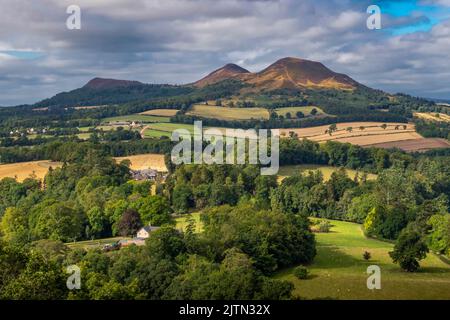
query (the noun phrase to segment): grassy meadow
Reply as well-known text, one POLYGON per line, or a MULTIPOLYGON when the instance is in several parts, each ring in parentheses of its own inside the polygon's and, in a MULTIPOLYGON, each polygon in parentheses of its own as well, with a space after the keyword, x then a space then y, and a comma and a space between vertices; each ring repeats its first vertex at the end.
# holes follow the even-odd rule
POLYGON ((421 268, 418 273, 410 273, 402 271, 398 265, 394 264, 387 253, 393 249, 393 244, 372 239, 368 239, 364 236, 360 225, 341 221, 330 221, 333 226, 330 233, 316 233, 317 247, 317 255, 312 264, 307 267, 310 273, 309 278, 305 280, 299 280, 292 274, 293 268, 287 269, 277 274, 275 278, 291 281, 295 286, 294 294, 302 298, 314 299, 450 299, 450 267, 433 254, 429 253, 427 257, 420 262, 421 268), (366 282, 369 275, 366 272, 368 265, 378 265, 381 269, 381 290, 367 290, 366 282), (362 256, 364 251, 370 252, 372 257, 369 261, 365 261, 362 256))
POLYGON ((269 119, 269 113, 267 109, 263 108, 240 108, 222 107, 198 104, 193 106, 187 113, 187 115, 197 116, 207 118, 213 118, 221 120, 239 120, 262 119, 269 119))
MULTIPOLYGON (((280 167, 278 174, 279 180, 281 180, 287 177, 300 173, 306 173, 309 171, 313 171, 318 170, 322 172, 325 181, 330 179, 332 173, 339 170, 339 168, 330 166, 312 165, 304 164, 306 165, 298 165, 284 166, 280 167)), ((361 177, 363 173, 356 170, 346 169, 347 175, 353 180, 355 176, 358 173, 361 177)), ((368 174, 368 180, 374 180, 378 177, 374 174, 368 174)))

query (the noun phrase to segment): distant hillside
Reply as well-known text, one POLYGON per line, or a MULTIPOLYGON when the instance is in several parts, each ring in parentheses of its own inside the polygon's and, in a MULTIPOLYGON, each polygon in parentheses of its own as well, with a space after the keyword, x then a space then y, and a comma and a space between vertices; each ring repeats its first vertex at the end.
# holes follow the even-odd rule
POLYGON ((119 104, 136 101, 144 101, 149 99, 169 97, 191 93, 195 89, 185 86, 178 86, 163 84, 146 84, 136 81, 118 80, 110 79, 94 78, 81 88, 73 90, 69 92, 63 92, 35 104, 34 107, 70 107, 115 104, 119 104))
POLYGON ((429 101, 400 94, 390 95, 382 91, 369 88, 359 83, 347 75, 334 72, 319 62, 296 58, 288 57, 277 61, 261 71, 253 73, 235 64, 228 64, 212 72, 205 77, 193 83, 181 86, 162 84, 146 84, 136 81, 96 78, 91 80, 81 88, 59 94, 33 105, 34 108, 50 108, 105 105, 132 103, 138 112, 145 111, 146 107, 158 105, 164 107, 184 108, 198 102, 223 98, 238 102, 236 106, 254 104, 259 107, 273 108, 284 107, 314 105, 320 107, 327 113, 331 115, 346 114, 358 114, 387 112, 411 118, 411 111, 423 106, 431 106, 429 101))
POLYGON ((327 89, 350 90, 357 88, 360 84, 348 76, 340 73, 336 73, 324 66, 322 63, 303 59, 288 57, 279 60, 260 72, 252 73, 234 64, 228 64, 221 68, 214 71, 204 78, 194 83, 197 87, 201 87, 227 79, 237 79, 252 86, 254 91, 284 89, 327 89))
POLYGON ((99 90, 108 89, 123 88, 135 86, 139 86, 143 85, 143 83, 136 81, 119 80, 111 79, 97 78, 95 78, 91 80, 82 88, 91 89, 95 89, 99 90))
POLYGON ((249 71, 235 64, 228 64, 212 72, 208 75, 200 80, 193 84, 197 87, 203 87, 228 79, 237 78, 237 76, 244 74, 249 74, 249 71))

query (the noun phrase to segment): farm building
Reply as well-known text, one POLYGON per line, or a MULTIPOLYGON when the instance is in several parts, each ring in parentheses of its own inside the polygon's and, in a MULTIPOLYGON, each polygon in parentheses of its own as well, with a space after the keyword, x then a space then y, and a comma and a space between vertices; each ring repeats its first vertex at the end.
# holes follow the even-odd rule
POLYGON ((145 169, 141 170, 131 170, 131 174, 133 179, 138 181, 143 180, 154 180, 156 179, 158 175, 158 171, 157 170, 149 169, 145 169))
POLYGON ((159 227, 151 226, 146 226, 142 228, 137 232, 137 239, 147 239, 150 235, 150 233, 159 229, 159 227))

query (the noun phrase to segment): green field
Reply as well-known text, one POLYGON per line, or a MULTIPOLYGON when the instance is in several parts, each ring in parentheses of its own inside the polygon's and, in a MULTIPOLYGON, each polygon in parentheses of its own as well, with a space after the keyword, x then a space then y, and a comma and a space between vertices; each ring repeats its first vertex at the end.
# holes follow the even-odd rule
POLYGON ((187 220, 189 216, 193 218, 196 224, 196 232, 198 232, 198 233, 203 231, 203 227, 202 223, 200 219, 201 215, 201 212, 197 212, 195 213, 182 215, 175 218, 176 226, 177 230, 185 231, 185 230, 187 226, 187 220))
POLYGON ((112 117, 102 119, 102 123, 106 123, 120 121, 137 121, 145 123, 164 122, 169 122, 171 118, 167 117, 156 116, 137 114, 133 114, 129 115, 112 117))
POLYGON ((221 120, 239 120, 262 119, 269 119, 269 113, 267 109, 261 108, 238 108, 222 107, 207 105, 199 104, 193 106, 187 113, 187 115, 197 116, 205 118, 213 118, 221 120))
POLYGON ((194 126, 189 124, 167 123, 152 123, 154 124, 149 124, 146 128, 144 132, 144 137, 157 137, 166 136, 171 137, 173 131, 177 129, 183 129, 188 130, 192 135, 194 131, 194 126))
POLYGON ((306 116, 310 116, 311 114, 311 110, 315 108, 317 111, 317 115, 325 114, 325 112, 323 112, 323 110, 318 107, 312 106, 306 106, 302 107, 287 107, 274 109, 278 115, 287 116, 285 115, 289 112, 290 113, 292 118, 295 118, 298 111, 300 111, 306 116))
POLYGON ((107 244, 111 244, 123 239, 128 239, 130 238, 122 237, 112 237, 114 238, 95 239, 97 240, 80 241, 76 242, 66 243, 67 246, 72 249, 83 249, 87 250, 89 249, 100 248, 107 244))
POLYGON ((81 134, 77 134, 77 137, 80 139, 84 140, 88 140, 90 138, 91 134, 92 133, 79 133, 81 134))
POLYGON ((393 245, 389 243, 365 238, 360 225, 346 222, 330 221, 333 225, 331 232, 316 234, 317 244, 317 255, 312 264, 307 267, 311 273, 307 280, 299 280, 292 275, 293 267, 277 274, 275 278, 291 281, 295 286, 294 294, 299 297, 311 299, 327 298, 338 299, 450 299, 450 266, 441 261, 438 257, 432 254, 428 254, 427 258, 420 262, 421 268, 418 273, 408 273, 401 270, 398 265, 393 264, 388 254, 392 249, 393 245), (381 269, 381 290, 368 290, 366 284, 368 276, 366 272, 368 265, 378 265, 381 269), (362 253, 367 250, 373 255, 370 261, 365 261, 362 257, 362 253))
MULTIPOLYGON (((330 166, 312 165, 292 165, 290 166, 283 166, 279 168, 278 176, 282 179, 285 177, 291 176, 301 172, 305 172, 317 170, 321 171, 324 177, 324 180, 329 180, 333 172, 339 170, 339 168, 330 166)), ((350 169, 345 169, 348 175, 352 180, 358 172, 361 177, 363 172, 359 172, 355 170, 350 169)), ((378 177, 374 174, 368 174, 368 180, 374 180, 378 177)))

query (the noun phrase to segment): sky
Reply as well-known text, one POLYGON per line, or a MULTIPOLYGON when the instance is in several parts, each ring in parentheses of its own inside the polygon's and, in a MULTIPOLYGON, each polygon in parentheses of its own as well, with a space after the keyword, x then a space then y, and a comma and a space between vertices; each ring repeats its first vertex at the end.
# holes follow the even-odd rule
POLYGON ((365 85, 392 93, 401 92, 431 98, 450 99, 450 0, 242 0, 2 0, 0 4, 0 106, 34 103, 63 91, 69 91, 82 86, 94 77, 134 80, 151 83, 183 84, 193 82, 227 63, 236 63, 253 72, 259 71, 279 59, 288 56, 320 61, 334 71, 347 74, 365 85), (365 24, 369 15, 366 11, 370 5, 379 5, 382 15, 381 30, 369 30, 365 24), (69 30, 66 26, 68 5, 78 5, 81 9, 81 30, 69 30))

